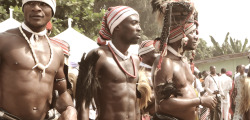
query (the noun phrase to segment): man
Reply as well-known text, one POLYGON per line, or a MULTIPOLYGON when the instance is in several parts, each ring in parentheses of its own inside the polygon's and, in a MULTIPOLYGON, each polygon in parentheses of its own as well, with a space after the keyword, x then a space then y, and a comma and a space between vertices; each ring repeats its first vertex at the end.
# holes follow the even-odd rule
POLYGON ((86 58, 87 59, 82 58, 80 65, 79 75, 77 80, 76 97, 76 108, 78 112, 78 120, 88 120, 88 109, 90 104, 97 108, 97 120, 126 120, 124 119, 134 120, 139 119, 140 115, 139 107, 136 101, 137 100, 136 89, 136 84, 138 80, 139 57, 128 53, 128 49, 131 44, 136 44, 140 38, 141 30, 139 23, 139 14, 133 9, 127 6, 117 6, 115 7, 110 7, 103 18, 102 27, 99 33, 101 35, 98 39, 99 44, 103 44, 105 45, 100 47, 91 51, 86 58), (105 40, 112 40, 106 46, 105 44, 105 40), (94 102, 91 100, 94 99, 94 102))
POLYGON ((169 1, 153 0, 152 3, 153 10, 158 12, 164 17, 162 34, 160 43, 155 42, 156 49, 162 51, 160 57, 157 57, 154 63, 152 71, 153 75, 152 77, 154 86, 156 103, 155 101, 156 109, 156 113, 153 119, 156 120, 193 120, 197 119, 197 111, 196 107, 200 105, 212 108, 216 101, 215 97, 209 96, 198 98, 192 85, 194 77, 191 71, 189 63, 185 60, 184 51, 194 50, 197 46, 197 42, 198 38, 197 33, 197 23, 194 18, 197 16, 193 4, 187 1, 180 2, 175 0, 175 2, 169 1))
POLYGON ((24 15, 24 21, 19 28, 9 30, 1 34, 0 35, 0 59, 1 57, 0 68, 0 120, 12 119, 16 120, 20 119, 27 120, 40 120, 44 119, 47 112, 50 108, 52 97, 52 91, 57 90, 59 94, 59 97, 56 104, 56 109, 63 115, 58 119, 67 119, 76 120, 76 110, 74 109, 72 100, 66 89, 66 85, 65 76, 63 72, 64 57, 62 49, 58 46, 51 44, 46 34, 46 25, 55 13, 56 7, 56 2, 53 0, 23 0, 22 3, 24 15))
POLYGON ((221 120, 224 119, 224 120, 228 120, 229 116, 230 100, 229 92, 232 88, 232 79, 226 75, 227 72, 225 68, 222 68, 221 71, 221 76, 219 78, 221 82, 221 86, 224 94, 225 96, 224 100, 223 98, 221 102, 221 107, 222 115, 221 120))
POLYGON ((235 111, 233 118, 233 120, 241 120, 244 118, 242 117, 243 115, 240 111, 240 106, 242 103, 241 98, 242 100, 242 94, 241 94, 243 91, 244 81, 247 76, 247 74, 245 72, 245 67, 244 65, 240 65, 238 68, 239 75, 237 77, 236 75, 235 82, 235 88, 234 88, 236 93, 235 102, 234 100, 235 104, 235 109, 234 113, 235 111))
MULTIPOLYGON (((214 66, 210 66, 210 75, 207 76, 204 82, 205 82, 205 89, 208 94, 211 95, 215 94, 219 96, 220 97, 222 95, 224 99, 224 94, 222 90, 221 83, 219 80, 219 78, 216 73, 216 67, 214 66)), ((210 109, 210 114, 211 120, 214 120, 214 115, 218 115, 216 114, 219 112, 215 111, 217 109, 210 109)), ((218 103, 217 105, 219 109, 221 109, 220 106, 221 108, 220 104, 222 103, 218 103)), ((219 99, 220 101, 220 98, 216 98, 219 99)))
MULTIPOLYGON (((142 120, 150 120, 150 118, 152 118, 155 112, 155 98, 152 90, 152 94, 150 96, 149 90, 143 88, 146 88, 144 87, 141 88, 141 86, 146 86, 148 82, 149 86, 150 84, 151 89, 153 89, 153 85, 151 77, 151 71, 154 61, 158 55, 158 54, 155 50, 154 46, 153 45, 154 41, 152 40, 146 40, 142 42, 139 48, 139 49, 138 53, 142 60, 140 63, 140 68, 139 72, 141 73, 139 77, 139 83, 140 83, 144 83, 142 82, 145 81, 145 84, 140 85, 140 84, 138 86, 138 90, 140 91, 144 91, 139 93, 148 93, 148 94, 149 95, 145 94, 141 95, 140 107, 143 108, 142 113, 142 120), (144 109, 144 105, 146 105, 145 107, 144 109), (145 92, 145 90, 146 90, 148 91, 145 92), (150 102, 148 100, 149 98, 150 102), (143 77, 144 76, 146 77, 143 77)), ((149 87, 148 89, 150 89, 149 87)))

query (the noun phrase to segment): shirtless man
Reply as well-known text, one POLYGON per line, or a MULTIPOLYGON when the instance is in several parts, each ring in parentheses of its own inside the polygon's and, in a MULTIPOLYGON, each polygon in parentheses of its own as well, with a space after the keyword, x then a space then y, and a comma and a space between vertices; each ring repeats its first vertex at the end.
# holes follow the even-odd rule
POLYGON ((9 116, 15 120, 21 119, 26 120, 43 120, 47 112, 50 108, 52 99, 52 91, 57 90, 59 94, 59 97, 56 104, 56 109, 62 114, 59 119, 76 120, 76 110, 74 109, 72 100, 70 96, 66 91, 66 85, 65 76, 63 72, 64 57, 62 49, 60 47, 50 43, 45 30, 46 25, 55 13, 56 3, 54 0, 22 0, 24 16, 24 21, 20 27, 15 29, 12 29, 0 34, 0 120, 6 120, 9 116))
MULTIPOLYGON (((154 62, 154 61, 159 54, 155 51, 155 47, 153 45, 154 41, 152 40, 146 40, 142 42, 139 48, 138 54, 141 58, 142 60, 140 63, 140 68, 139 72, 141 72, 139 78, 139 84, 141 79, 145 79, 146 82, 149 83, 150 86, 152 91, 151 95, 149 96, 151 101, 149 101, 146 99, 139 99, 145 101, 139 101, 141 102, 147 102, 147 106, 143 107, 143 109, 141 113, 143 118, 146 120, 147 120, 154 115, 155 111, 155 99, 153 89, 152 77, 151 72, 152 66, 154 62), (142 74, 144 74, 145 77, 144 78, 142 74)), ((138 89, 140 92, 140 85, 138 85, 138 89)), ((144 91, 143 91, 143 93, 148 93, 144 91)), ((143 87, 142 90, 145 90, 143 87)), ((143 94, 141 97, 144 97, 143 94)), ((140 107, 142 107, 141 105, 140 103, 140 107)), ((144 95, 146 96, 148 95, 144 95)), ((146 98, 148 97, 145 97, 146 98)))
POLYGON ((169 1, 153 0, 152 3, 153 9, 160 12, 164 17, 164 24, 162 33, 161 38, 161 42, 155 44, 156 49, 158 49, 162 52, 160 57, 157 57, 154 63, 152 72, 153 74, 152 78, 153 80, 156 102, 156 113, 153 119, 156 120, 197 120, 197 106, 201 105, 212 108, 216 105, 216 100, 215 96, 209 96, 197 97, 197 96, 192 85, 194 79, 189 65, 184 55, 184 51, 195 50, 197 46, 198 36, 197 28, 196 13, 192 2, 188 1, 182 2, 178 2, 178 0, 173 0, 176 2, 169 1), (172 19, 168 19, 171 14, 172 19))
POLYGON ((102 23, 102 27, 99 33, 101 35, 98 39, 98 44, 105 44, 105 40, 112 40, 108 44, 91 51, 87 56, 85 61, 83 57, 80 66, 79 75, 77 80, 76 97, 76 108, 78 112, 78 120, 88 120, 88 109, 93 97, 97 108, 97 120, 134 120, 139 119, 139 109, 138 105, 136 101, 137 97, 136 92, 136 84, 138 80, 139 57, 135 55, 130 55, 127 50, 131 44, 136 44, 140 38, 141 30, 139 23, 139 14, 133 9, 127 6, 117 6, 115 7, 110 7, 104 17, 102 23))

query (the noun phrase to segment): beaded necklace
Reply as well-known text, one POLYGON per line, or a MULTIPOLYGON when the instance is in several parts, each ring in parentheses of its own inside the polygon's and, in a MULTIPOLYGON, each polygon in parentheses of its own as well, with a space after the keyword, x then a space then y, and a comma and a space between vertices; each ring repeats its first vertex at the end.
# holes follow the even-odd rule
POLYGON ((20 25, 19 29, 25 39, 29 45, 29 46, 31 50, 32 55, 34 59, 36 65, 31 69, 33 69, 37 68, 41 70, 42 70, 42 76, 45 76, 45 71, 49 66, 51 63, 53 59, 53 49, 52 49, 50 41, 48 37, 47 36, 46 34, 45 36, 48 42, 51 54, 50 57, 49 63, 45 66, 43 64, 39 63, 39 62, 32 46, 28 38, 23 31, 21 26, 20 25))
POLYGON ((134 75, 131 74, 126 71, 121 65, 118 60, 118 58, 117 58, 115 53, 114 52, 114 51, 110 45, 109 43, 108 46, 111 52, 114 57, 115 60, 118 65, 122 70, 123 71, 129 76, 133 78, 136 78, 137 74, 135 70, 135 64, 133 59, 131 55, 130 57, 132 61, 134 73, 134 75))

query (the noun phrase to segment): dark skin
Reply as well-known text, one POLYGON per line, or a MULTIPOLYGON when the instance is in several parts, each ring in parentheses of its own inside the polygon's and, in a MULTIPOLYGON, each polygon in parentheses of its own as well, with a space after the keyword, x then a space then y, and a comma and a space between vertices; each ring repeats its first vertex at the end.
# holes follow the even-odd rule
MULTIPOLYGON (((54 53, 53 56, 53 60, 49 67, 46 70, 45 76, 42 76, 41 72, 38 68, 32 69, 35 64, 29 45, 20 32, 18 28, 4 32, 0 34, 0 56, 1 60, 0 65, 0 107, 6 111, 22 119, 27 120, 43 120, 47 112, 50 108, 50 106, 52 99, 52 90, 58 90, 59 96, 56 107, 58 111, 63 115, 58 119, 67 119, 76 120, 76 112, 74 108, 69 106, 73 106, 72 100, 70 96, 66 91, 66 81, 55 82, 54 79, 58 79, 65 78, 63 70, 64 58, 62 49, 58 46, 51 44, 54 53)), ((39 32, 45 29, 47 22, 51 19, 52 15, 52 11, 50 7, 46 4, 41 2, 34 2, 33 4, 27 3, 24 5, 24 9, 25 23, 34 31, 39 32)), ((33 47, 34 50, 37 56, 38 61, 44 65, 47 65, 50 59, 51 54, 47 39, 42 35, 33 47)), ((30 38, 31 34, 24 30, 23 30, 27 37, 30 38)))
MULTIPOLYGON (((130 77, 123 72, 115 61, 111 52, 107 46, 103 46, 91 51, 86 59, 94 53, 92 52, 97 52, 100 56, 96 64, 95 70, 97 74, 99 81, 101 85, 101 89, 98 92, 95 98, 95 102, 97 106, 98 116, 97 120, 139 120, 139 116, 136 115, 139 113, 139 107, 136 101, 137 98, 136 93, 136 84, 138 80, 138 74, 136 78, 130 77)), ((141 30, 139 23, 139 16, 135 15, 131 15, 121 22, 114 30, 112 37, 112 41, 115 47, 122 53, 126 55, 128 49, 131 44, 137 43, 140 38, 140 34, 141 30)), ((117 56, 119 62, 124 69, 128 72, 133 75, 134 71, 131 59, 123 60, 117 56)), ((83 101, 82 107, 86 110, 78 111, 78 117, 81 120, 89 120, 88 113, 88 109, 85 108, 85 105, 83 101)), ((138 56, 132 56, 135 63, 135 71, 137 72, 139 68, 139 60, 138 56)))
MULTIPOLYGON (((158 66, 159 56, 155 61, 153 67, 152 73, 154 73, 152 77, 153 78, 154 86, 156 88, 158 84, 164 83, 171 80, 176 84, 176 88, 181 92, 183 96, 176 96, 178 97, 171 96, 167 99, 163 99, 160 103, 159 95, 156 94, 158 91, 155 89, 155 94, 156 102, 156 112, 163 115, 166 114, 171 115, 184 120, 195 120, 195 119, 197 115, 196 106, 200 105, 200 100, 197 96, 192 86, 193 80, 194 80, 193 75, 189 66, 188 62, 184 62, 178 57, 174 55, 169 51, 168 52, 167 56, 163 57, 163 60, 161 66, 161 70, 157 71, 156 70, 157 64, 158 66)), ((196 43, 197 43, 198 38, 195 31, 194 31, 187 35, 189 39, 187 45, 183 48, 185 52, 186 51, 191 50, 195 50, 197 45, 196 43)), ((201 99, 201 105, 211 108, 215 107, 216 103, 216 101, 215 96, 202 96, 201 99)), ((168 45, 170 46, 177 51, 177 50, 180 45, 180 41, 168 45)))

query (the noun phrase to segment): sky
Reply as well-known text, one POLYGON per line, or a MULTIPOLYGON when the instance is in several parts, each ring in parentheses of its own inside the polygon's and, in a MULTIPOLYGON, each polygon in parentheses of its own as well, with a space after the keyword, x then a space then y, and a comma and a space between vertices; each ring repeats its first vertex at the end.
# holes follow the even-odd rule
POLYGON ((242 45, 247 37, 249 41, 247 45, 250 45, 250 0, 196 0, 196 7, 198 10, 199 14, 198 18, 199 24, 199 37, 204 39, 205 40, 206 40, 208 46, 212 46, 213 45, 210 39, 209 35, 213 36, 217 42, 221 45, 224 41, 227 32, 229 32, 231 37, 242 41, 242 45))

